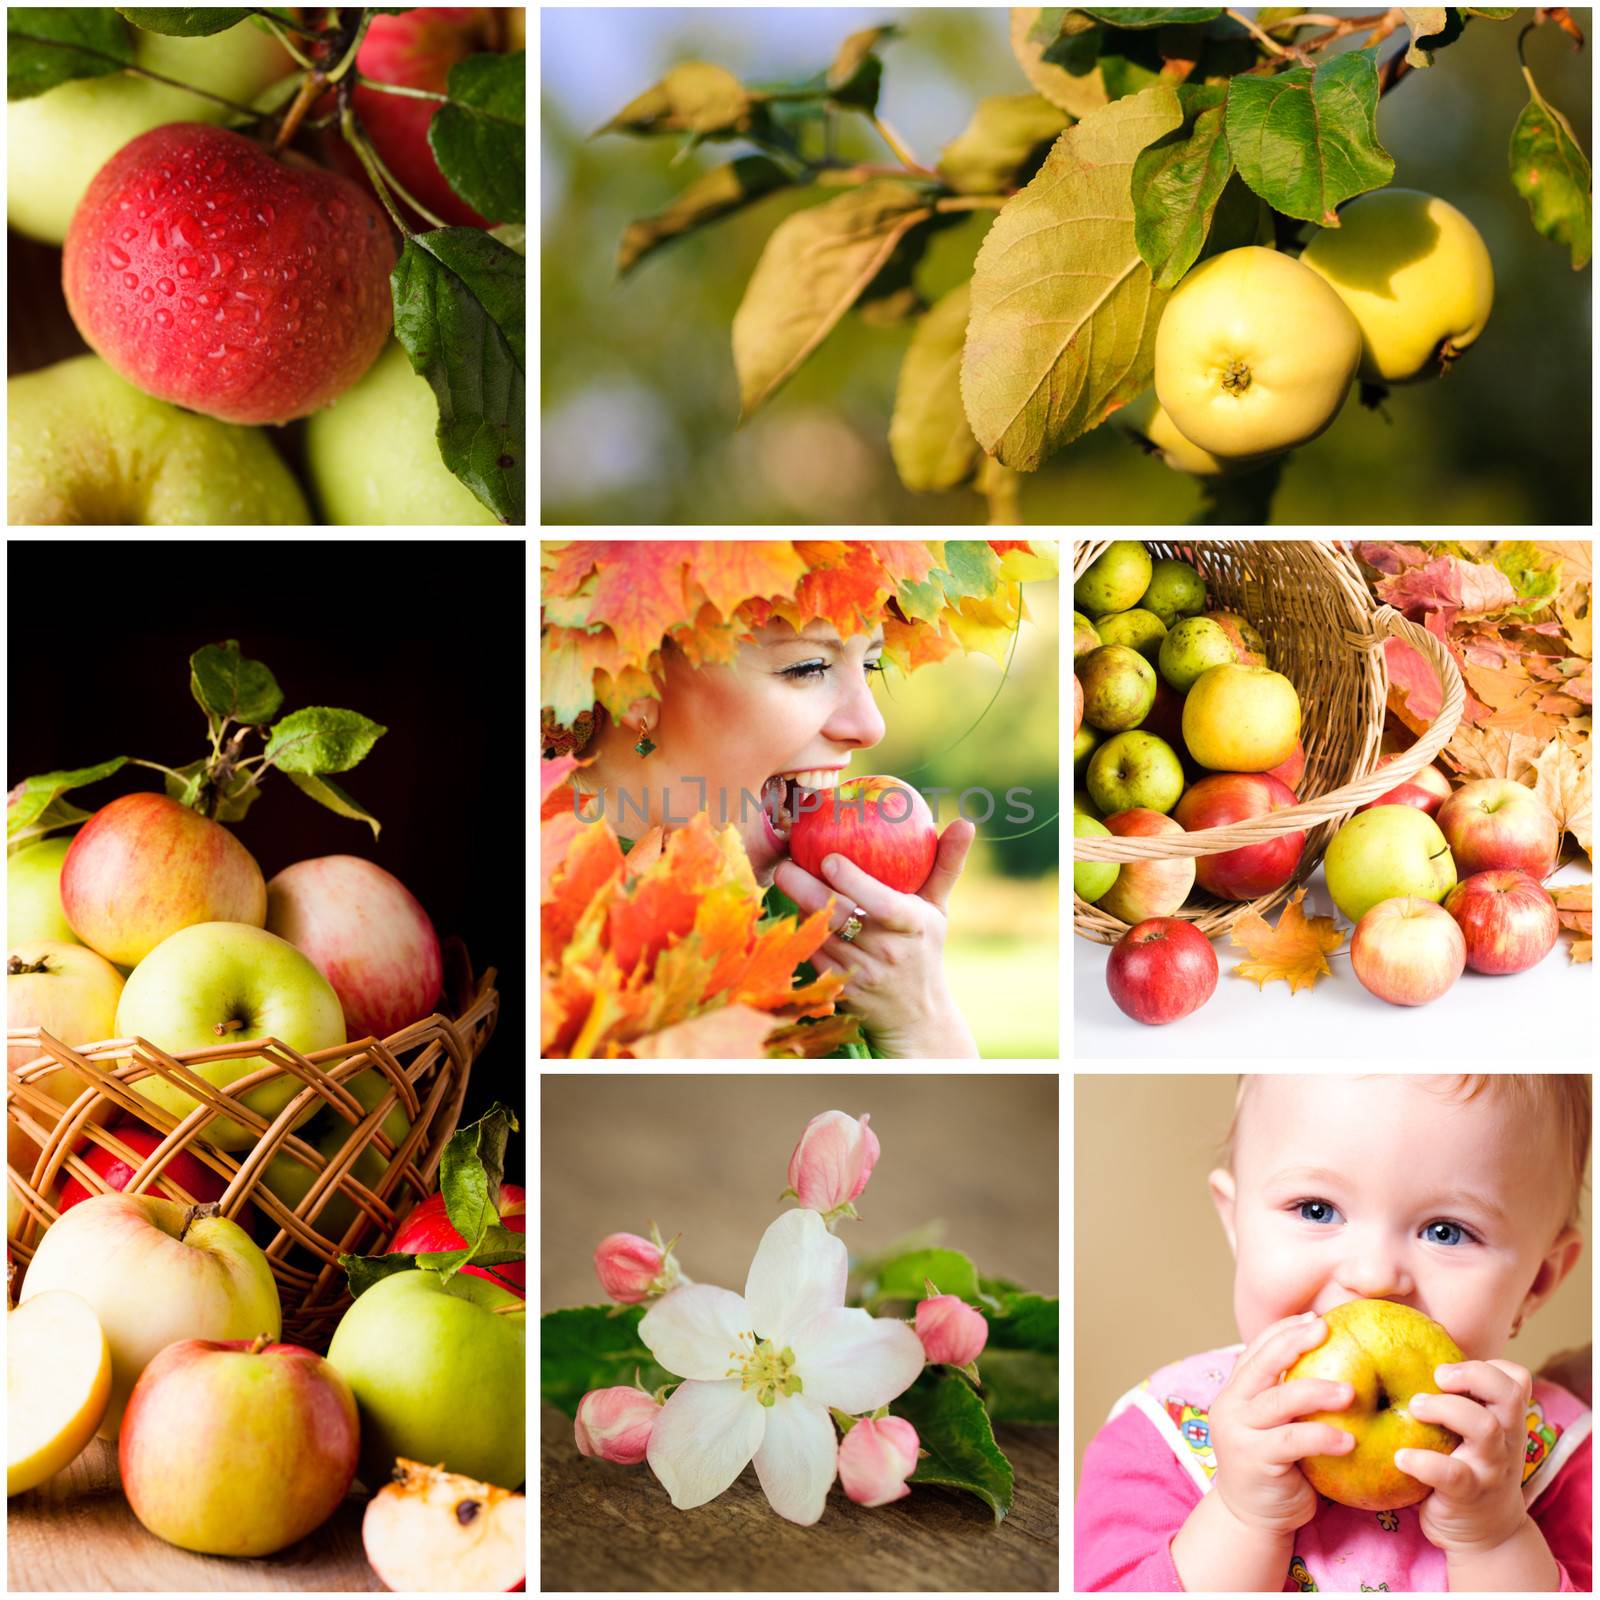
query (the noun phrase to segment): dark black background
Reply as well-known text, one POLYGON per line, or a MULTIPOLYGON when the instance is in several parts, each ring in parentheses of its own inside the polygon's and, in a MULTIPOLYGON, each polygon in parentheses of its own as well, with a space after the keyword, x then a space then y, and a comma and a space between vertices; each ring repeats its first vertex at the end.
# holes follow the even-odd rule
MULTIPOLYGON (((189 690, 189 657, 204 645, 237 639, 243 657, 266 665, 283 694, 279 717, 315 705, 352 710, 388 728, 361 764, 330 779, 378 821, 382 831, 333 813, 270 769, 251 811, 232 828, 269 879, 293 861, 336 853, 367 857, 398 877, 424 905, 442 938, 464 939, 476 975, 494 966, 502 1005, 494 1036, 473 1069, 461 1121, 473 1121, 496 1099, 512 1106, 523 1129, 507 1146, 506 1176, 522 1182, 526 1125, 527 962, 525 908, 525 545, 519 541, 238 541, 210 537, 191 541, 33 541, 8 543, 8 789, 30 775, 90 766, 122 754, 180 768, 210 752, 206 718, 189 690)), ((163 789, 163 773, 128 764, 111 777, 65 797, 88 812, 127 792, 163 789)), ((265 742, 251 734, 245 749, 258 754, 265 742)))

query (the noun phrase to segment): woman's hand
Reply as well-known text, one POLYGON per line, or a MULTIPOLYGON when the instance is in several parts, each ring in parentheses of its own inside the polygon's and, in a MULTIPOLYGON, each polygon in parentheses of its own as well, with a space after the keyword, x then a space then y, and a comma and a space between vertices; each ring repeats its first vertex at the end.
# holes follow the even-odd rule
POLYGON ((903 894, 887 887, 841 855, 824 857, 821 880, 791 861, 780 864, 775 875, 779 888, 809 916, 824 907, 832 894, 834 904, 828 918, 834 931, 811 959, 819 972, 842 972, 848 977, 842 998, 847 1009, 862 1020, 879 1055, 893 1058, 978 1057, 975 1041, 948 992, 942 962, 949 895, 959 877, 976 832, 972 823, 960 818, 943 830, 931 875, 917 894, 903 894), (837 936, 858 906, 864 913, 861 930, 851 942, 837 936))

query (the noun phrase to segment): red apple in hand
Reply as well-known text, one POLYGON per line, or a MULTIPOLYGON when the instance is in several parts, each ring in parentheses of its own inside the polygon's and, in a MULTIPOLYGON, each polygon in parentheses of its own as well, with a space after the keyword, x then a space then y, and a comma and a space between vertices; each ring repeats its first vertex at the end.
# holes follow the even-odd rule
POLYGON ((1449 990, 1460 976, 1466 961, 1466 946, 1462 931, 1451 914, 1435 902, 1414 897, 1394 897, 1380 902, 1362 915, 1356 925, 1350 947, 1352 965, 1358 979, 1371 993, 1390 1004, 1411 1006, 1429 1003, 1449 990))
POLYGON ((876 775, 845 779, 835 790, 802 791, 797 815, 789 834, 789 855, 801 868, 823 879, 822 862, 830 853, 842 854, 877 880, 902 893, 917 893, 931 872, 937 851, 938 831, 928 804, 917 791, 893 776, 876 775))
MULTIPOLYGON (((462 1236, 449 1220, 443 1194, 437 1192, 420 1203, 407 1215, 388 1247, 389 1252, 413 1254, 457 1250, 464 1246, 462 1236)), ((495 1282, 525 1298, 525 1260, 488 1267, 466 1266, 461 1271, 495 1282)), ((502 1184, 498 1208, 501 1225, 512 1232, 525 1233, 525 1190, 519 1185, 502 1184)))
POLYGON ((85 341, 123 378, 150 395, 235 424, 280 423, 318 411, 361 377, 387 341, 393 320, 389 275, 397 254, 390 224, 373 199, 343 176, 274 158, 264 146, 236 132, 202 124, 173 122, 132 139, 99 169, 73 216, 63 252, 63 284, 70 313, 85 341))
MULTIPOLYGON (((224 1177, 186 1148, 169 1158, 162 1169, 162 1177, 141 1192, 184 1203, 190 1202, 171 1185, 182 1187, 192 1202, 206 1203, 221 1200, 227 1186, 224 1177)), ((91 1143, 77 1154, 81 1160, 100 1176, 110 1190, 125 1191, 137 1172, 137 1166, 98 1144, 91 1143)), ((164 1136, 142 1123, 129 1120, 112 1124, 106 1131, 134 1151, 141 1160, 149 1157, 164 1140, 164 1136)), ((75 1177, 68 1175, 63 1182, 57 1209, 63 1213, 92 1196, 90 1191, 75 1177)), ((247 1201, 233 1219, 247 1233, 254 1234, 255 1210, 247 1201)))
POLYGON ((1477 972, 1494 976, 1523 972, 1542 961, 1555 944, 1560 924, 1553 898, 1537 880, 1522 872, 1502 870, 1476 873, 1456 886, 1442 904, 1459 925, 1465 940, 1467 965, 1477 972))
POLYGON ((350 1041, 369 1035, 383 1038, 432 1013, 442 987, 442 961, 438 939, 427 913, 400 881, 372 862, 353 856, 331 856, 300 861, 278 873, 268 885, 267 929, 299 949, 326 978, 340 1000, 350 1041))
POLYGON ((1450 848, 1460 878, 1491 870, 1518 870, 1542 880, 1555 868, 1561 832, 1554 816, 1532 790, 1519 783, 1503 779, 1479 779, 1461 786, 1440 808, 1436 820, 1450 848))
POLYGON ((360 1435, 356 1402, 348 1384, 331 1364, 311 1350, 261 1337, 247 1341, 184 1340, 167 1345, 144 1369, 129 1401, 118 1448, 121 1481, 130 1506, 147 1529, 180 1548, 217 1555, 262 1556, 284 1549, 320 1526, 338 1509, 356 1473, 360 1435))
POLYGON ((1147 1024, 1165 1024, 1190 1015, 1212 997, 1218 978, 1218 962, 1209 941, 1192 924, 1177 918, 1156 918, 1143 922, 1128 930, 1113 948, 1107 964, 1106 976, 1109 993, 1120 1009, 1131 1018, 1147 1024))
MULTIPOLYGON (((1244 901, 1270 894, 1288 882, 1295 872, 1305 846, 1305 832, 1297 831, 1214 855, 1195 858, 1197 887, 1221 899, 1244 901)), ((1294 792, 1268 773, 1220 774, 1202 779, 1185 792, 1172 816, 1189 833, 1230 825, 1296 805, 1294 792)))

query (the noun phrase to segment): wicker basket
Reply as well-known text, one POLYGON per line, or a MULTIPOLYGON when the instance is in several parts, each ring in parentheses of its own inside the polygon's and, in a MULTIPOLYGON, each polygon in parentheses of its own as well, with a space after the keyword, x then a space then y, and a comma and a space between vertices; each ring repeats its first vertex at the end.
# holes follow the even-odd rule
POLYGON ((433 1191, 444 1146, 457 1126, 472 1066, 493 1033, 500 1003, 491 968, 459 1016, 432 1015, 380 1041, 367 1039, 304 1056, 276 1040, 231 1040, 224 1046, 170 1055, 144 1040, 109 1040, 73 1049, 42 1030, 8 1030, 8 1047, 29 1047, 29 1061, 7 1071, 8 1189, 20 1212, 8 1226, 10 1260, 24 1270, 40 1235, 59 1214, 53 1202, 68 1174, 96 1194, 108 1187, 82 1158, 88 1141, 116 1153, 138 1169, 123 1192, 143 1192, 157 1182, 177 1198, 194 1199, 163 1169, 177 1152, 187 1151, 227 1182, 221 1214, 235 1218, 248 1201, 258 1214, 255 1236, 272 1266, 282 1302, 284 1337, 323 1350, 350 1298, 337 1255, 379 1253, 413 1205, 433 1191), (260 1180, 279 1152, 289 1152, 318 1174, 297 1207, 287 1207, 260 1180), (351 1125, 343 1144, 327 1159, 295 1133, 326 1107, 351 1125), (304 1085, 271 1121, 242 1104, 239 1097, 286 1074, 304 1085), (218 1089, 186 1069, 200 1063, 260 1056, 274 1063, 218 1089), (165 1078, 202 1102, 180 1120, 139 1092, 141 1080, 153 1075, 165 1078), (105 1130, 122 1113, 168 1136, 145 1160, 105 1130), (226 1153, 205 1142, 206 1128, 221 1115, 260 1130, 250 1148, 226 1153), (323 1233, 317 1222, 336 1193, 350 1201, 355 1215, 336 1238, 323 1233), (375 1071, 388 1081, 370 1110, 347 1089, 350 1080, 375 1071), (385 1170, 371 1189, 352 1170, 369 1147, 376 1150, 385 1170), (411 1127, 398 1147, 383 1132, 384 1121, 398 1106, 411 1127), (43 1083, 63 1073, 84 1086, 68 1106, 59 1087, 47 1094, 43 1083), (39 1151, 30 1168, 14 1164, 30 1145, 39 1151))
MULTIPOLYGON (((1224 932, 1244 915, 1267 911, 1287 899, 1315 868, 1333 834, 1358 807, 1389 791, 1433 760, 1455 729, 1464 704, 1464 685, 1444 645, 1388 606, 1375 607, 1357 563, 1338 540, 1193 542, 1144 541, 1153 558, 1175 557, 1196 567, 1207 585, 1207 609, 1232 611, 1248 618, 1265 638, 1271 666, 1291 679, 1300 698, 1306 765, 1297 805, 1248 822, 1179 835, 1074 839, 1074 856, 1081 860, 1123 862, 1211 855, 1304 829, 1308 840, 1290 883, 1253 902, 1220 901, 1196 889, 1175 916, 1194 922, 1208 937, 1224 932), (1443 705, 1424 736, 1376 773, 1388 691, 1384 646, 1390 637, 1402 638, 1428 660, 1443 689, 1443 705)), ((1129 925, 1075 895, 1075 932, 1100 943, 1115 943, 1129 925)), ((1114 540, 1097 540, 1075 545, 1075 580, 1114 540)))

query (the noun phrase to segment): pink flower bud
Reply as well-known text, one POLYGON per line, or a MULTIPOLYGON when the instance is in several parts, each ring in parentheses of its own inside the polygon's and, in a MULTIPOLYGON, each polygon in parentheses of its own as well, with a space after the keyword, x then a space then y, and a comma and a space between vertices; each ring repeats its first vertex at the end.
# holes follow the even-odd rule
POLYGON ((976 1359, 987 1342, 988 1324, 984 1317, 957 1296, 941 1295, 920 1301, 916 1309, 915 1328, 930 1363, 964 1366, 976 1359))
POLYGON ((838 1472, 848 1499, 867 1507, 882 1506, 910 1494, 905 1480, 917 1466, 919 1443, 917 1432, 907 1420, 892 1415, 880 1419, 864 1418, 858 1421, 839 1443, 838 1472))
POLYGON ((576 1415, 575 1439, 581 1453, 622 1464, 636 1464, 644 1460, 655 1421, 662 1409, 651 1396, 637 1389, 623 1386, 591 1391, 582 1396, 576 1415))
POLYGON ((788 1167, 788 1179, 802 1206, 826 1214, 854 1200, 864 1189, 880 1153, 879 1141, 868 1126, 869 1114, 858 1120, 832 1109, 811 1119, 795 1148, 788 1167))
POLYGON ((594 1258, 596 1272, 608 1296, 618 1303, 633 1304, 645 1299, 663 1270, 664 1252, 650 1241, 634 1234, 619 1232, 606 1237, 596 1248, 594 1258))

